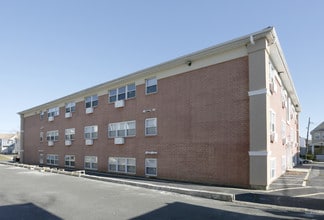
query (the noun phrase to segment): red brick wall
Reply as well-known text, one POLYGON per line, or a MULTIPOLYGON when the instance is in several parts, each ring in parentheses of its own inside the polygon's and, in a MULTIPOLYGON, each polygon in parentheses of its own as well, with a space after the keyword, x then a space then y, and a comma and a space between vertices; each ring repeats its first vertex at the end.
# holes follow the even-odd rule
POLYGON ((25 162, 38 164, 39 159, 38 150, 43 150, 45 159, 47 154, 59 154, 59 165, 64 167, 64 155, 76 155, 76 168, 83 169, 84 163, 84 156, 98 156, 99 171, 107 172, 108 157, 136 157, 136 175, 145 176, 144 158, 158 158, 158 178, 227 185, 248 186, 249 182, 249 163, 248 159, 249 141, 248 78, 248 59, 245 57, 170 77, 158 80, 158 93, 145 96, 145 85, 136 86, 136 99, 126 100, 124 108, 114 108, 114 104, 108 103, 108 95, 99 96, 99 104, 92 114, 86 116, 84 102, 78 102, 72 118, 64 119, 64 108, 60 108, 60 115, 52 122, 48 122, 46 117, 40 122, 39 114, 25 118, 25 162), (113 139, 108 139, 108 123, 136 120, 136 137, 125 138, 125 145, 115 145, 113 139), (84 126, 97 125, 99 129, 98 140, 94 141, 93 146, 85 146, 84 134, 84 126), (144 130, 144 124, 145 118, 156 117, 158 126, 158 136, 145 137, 144 130), (64 132, 66 128, 76 128, 76 138, 72 145, 68 147, 64 145, 64 132), (52 147, 47 147, 46 131, 59 129, 59 141, 52 147), (44 132, 44 143, 39 143, 39 134, 41 127, 44 132), (145 155, 145 151, 156 151, 158 155, 145 155), (156 111, 143 113, 143 109, 156 109, 156 111))

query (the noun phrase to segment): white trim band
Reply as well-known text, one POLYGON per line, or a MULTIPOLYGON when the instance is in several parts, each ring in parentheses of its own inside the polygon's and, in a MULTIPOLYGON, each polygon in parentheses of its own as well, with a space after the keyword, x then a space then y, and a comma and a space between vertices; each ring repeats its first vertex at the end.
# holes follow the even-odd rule
POLYGON ((271 156, 271 151, 249 151, 249 156, 271 156))
POLYGON ((251 96, 263 94, 267 94, 267 88, 264 88, 262 89, 251 91, 248 92, 248 95, 251 96))

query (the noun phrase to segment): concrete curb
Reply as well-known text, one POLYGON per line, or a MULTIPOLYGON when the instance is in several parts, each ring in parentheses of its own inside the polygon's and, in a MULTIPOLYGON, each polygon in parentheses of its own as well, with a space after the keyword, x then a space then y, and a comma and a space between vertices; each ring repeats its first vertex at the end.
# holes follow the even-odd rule
POLYGON ((312 165, 308 170, 306 175, 303 181, 302 186, 305 187, 306 187, 307 182, 311 171, 312 169, 312 165))
POLYGON ((224 201, 233 202, 235 199, 235 195, 233 194, 228 193, 216 192, 201 190, 197 190, 184 188, 168 186, 158 185, 146 183, 143 183, 135 181, 123 180, 112 178, 95 176, 85 174, 87 175, 82 175, 82 177, 90 179, 103 181, 121 184, 124 184, 139 187, 150 189, 163 191, 176 193, 188 195, 198 197, 217 200, 224 201))

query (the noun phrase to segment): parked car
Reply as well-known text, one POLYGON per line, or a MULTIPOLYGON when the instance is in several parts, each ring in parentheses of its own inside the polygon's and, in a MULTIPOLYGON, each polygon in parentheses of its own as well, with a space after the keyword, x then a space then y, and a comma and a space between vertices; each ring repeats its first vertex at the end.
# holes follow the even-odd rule
POLYGON ((299 158, 299 163, 302 164, 306 164, 313 163, 313 161, 308 159, 299 158))

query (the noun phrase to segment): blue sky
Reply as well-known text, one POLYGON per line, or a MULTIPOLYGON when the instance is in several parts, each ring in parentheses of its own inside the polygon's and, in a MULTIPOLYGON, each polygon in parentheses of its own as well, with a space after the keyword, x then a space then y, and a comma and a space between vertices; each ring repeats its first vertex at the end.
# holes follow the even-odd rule
POLYGON ((300 136, 306 136, 308 116, 313 123, 310 128, 314 128, 324 120, 323 83, 324 46, 323 42, 324 30, 324 0, 274 0, 270 1, 250 0, 226 0, 220 1, 210 0, 166 0, 162 1, 142 0, 135 1, 117 0, 45 0, 0 0, 0 93, 2 98, 0 120, 0 133, 14 132, 19 130, 20 122, 17 112, 33 107, 78 91, 157 64, 260 30, 268 26, 275 26, 301 103, 302 111, 300 115, 300 136))

